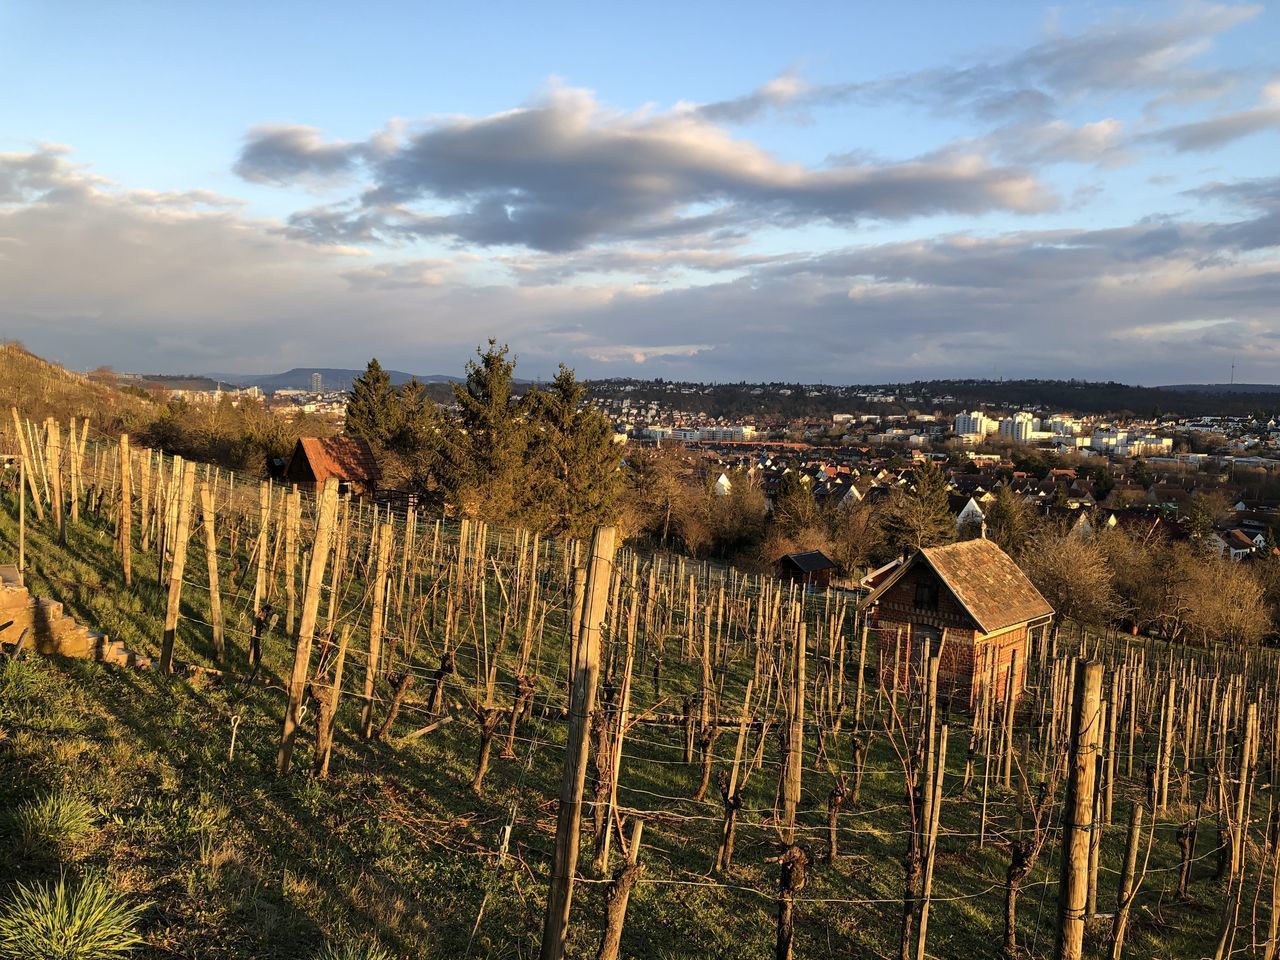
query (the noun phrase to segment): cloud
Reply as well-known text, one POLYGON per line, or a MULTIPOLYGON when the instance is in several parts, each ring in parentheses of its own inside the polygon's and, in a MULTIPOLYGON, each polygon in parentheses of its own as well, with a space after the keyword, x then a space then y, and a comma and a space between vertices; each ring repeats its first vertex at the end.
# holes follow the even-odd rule
POLYGON ((948 66, 903 73, 867 81, 821 84, 809 83, 792 70, 780 75, 749 94, 697 107, 706 118, 725 123, 747 123, 772 112, 786 112, 803 117, 816 108, 849 104, 911 103, 952 115, 961 111, 987 121, 1043 122, 1051 119, 1060 103, 1086 96, 1141 92, 1156 92, 1159 106, 1197 101, 1222 94, 1235 80, 1229 72, 1196 68, 1194 62, 1217 36, 1258 16, 1261 6, 1191 3, 1167 19, 1111 18, 1072 34, 1057 34, 1019 51, 960 66, 948 66))
POLYGON ((853 99, 857 94, 875 89, 875 83, 840 84, 816 86, 806 81, 796 70, 789 70, 769 80, 748 94, 726 100, 696 106, 692 108, 699 116, 713 123, 740 124, 752 121, 769 112, 787 112, 802 116, 811 108, 838 104, 853 99))
POLYGON ((109 362, 122 369, 266 371, 302 364, 352 366, 376 354, 388 365, 424 373, 458 372, 476 343, 491 335, 510 342, 527 376, 549 375, 563 359, 585 376, 647 375, 721 380, 789 378, 805 381, 868 382, 944 375, 1068 375, 1173 381, 1214 379, 1235 349, 1261 366, 1280 362, 1280 328, 1273 305, 1280 299, 1280 178, 1205 184, 1192 196, 1238 215, 1200 219, 1157 217, 1111 229, 1028 229, 982 235, 969 232, 811 252, 768 252, 711 231, 635 246, 488 256, 473 251, 373 260, 360 251, 300 241, 277 221, 253 219, 230 198, 209 194, 186 198, 111 185, 56 148, 0 156, 0 330, 81 368, 109 362))
POLYGON ((1263 250, 1280 245, 1280 176, 1228 182, 1216 182, 1184 193, 1202 200, 1222 202, 1255 215, 1244 220, 1224 224, 1216 228, 1214 237, 1217 242, 1242 251, 1263 250))
POLYGON ((1124 151, 1124 124, 1117 119, 1109 118, 1076 126, 1060 120, 1042 123, 1016 124, 997 129, 984 140, 999 156, 1011 162, 1036 167, 1047 164, 1067 162, 1114 165, 1128 160, 1124 151))
POLYGON ((1274 80, 1265 87, 1259 104, 1251 109, 1221 114, 1203 120, 1174 125, 1147 135, 1146 140, 1168 144, 1179 152, 1196 152, 1216 149, 1243 138, 1263 131, 1280 129, 1280 80, 1274 80))
POLYGON ((716 249, 709 243, 710 248, 693 248, 679 247, 658 249, 613 246, 566 256, 558 254, 537 254, 497 257, 496 261, 510 270, 519 283, 527 285, 548 285, 573 281, 585 275, 628 275, 644 277, 660 283, 676 282, 687 274, 716 274, 745 271, 766 264, 787 261, 793 254, 768 254, 739 252, 732 249, 716 249))
POLYGON ((656 359, 679 358, 691 358, 715 348, 711 344, 658 344, 640 347, 628 345, 614 345, 606 347, 588 347, 578 351, 583 355, 598 362, 608 364, 625 361, 638 365, 642 365, 656 359))
POLYGON ((345 271, 341 276, 356 290, 404 290, 439 286, 447 282, 453 275, 454 261, 442 259, 421 259, 380 265, 345 271))
POLYGON ((259 125, 249 130, 239 157, 233 168, 236 174, 246 180, 259 183, 282 184, 303 180, 331 180, 352 174, 368 149, 364 144, 341 142, 325 142, 318 128, 302 125, 259 125))
POLYGON ((60 144, 42 144, 29 153, 0 153, 0 204, 18 204, 26 202, 64 200, 93 193, 100 188, 109 185, 106 179, 78 169, 66 159, 71 148, 60 144))
POLYGON ((345 170, 355 152, 363 151, 370 184, 357 201, 301 212, 289 222, 295 235, 329 243, 447 236, 478 245, 516 245, 557 252, 625 239, 670 237, 687 231, 768 221, 773 224, 856 223, 865 219, 902 220, 936 213, 1037 212, 1054 206, 1053 194, 1024 168, 995 165, 976 152, 946 152, 897 163, 865 163, 816 168, 785 162, 688 110, 619 112, 600 104, 590 91, 555 86, 530 106, 479 118, 454 118, 437 122, 375 155, 356 144, 322 144, 312 137, 273 139, 269 171, 280 180, 314 173, 319 155, 323 170, 336 164, 345 170))
POLYGON ((1185 194, 1203 200, 1222 200, 1248 210, 1269 210, 1280 209, 1280 176, 1231 181, 1217 181, 1185 192, 1185 194))

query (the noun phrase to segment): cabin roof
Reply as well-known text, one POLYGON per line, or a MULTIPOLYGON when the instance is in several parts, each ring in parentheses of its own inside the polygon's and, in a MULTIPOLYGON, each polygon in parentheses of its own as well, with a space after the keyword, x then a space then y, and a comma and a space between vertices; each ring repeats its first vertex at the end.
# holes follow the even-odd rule
POLYGON ((317 437, 300 437, 293 456, 303 455, 310 467, 316 482, 321 483, 330 478, 367 483, 376 483, 381 474, 376 459, 368 442, 364 438, 340 436, 323 438, 317 437))
POLYGON ((835 568, 836 564, 820 550, 789 553, 780 559, 779 564, 790 565, 800 573, 811 573, 835 568))
POLYGON ((984 633, 991 633, 1016 624, 1052 617, 1054 610, 1012 559, 992 541, 979 538, 920 550, 892 571, 877 571, 871 593, 863 603, 876 603, 914 564, 923 563, 933 571, 984 633))

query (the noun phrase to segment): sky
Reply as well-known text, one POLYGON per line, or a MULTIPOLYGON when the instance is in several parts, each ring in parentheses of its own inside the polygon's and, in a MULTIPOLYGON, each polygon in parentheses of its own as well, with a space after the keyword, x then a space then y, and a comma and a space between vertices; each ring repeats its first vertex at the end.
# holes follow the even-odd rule
POLYGON ((422 374, 457 373, 487 338, 510 344, 522 377, 548 377, 562 362, 587 377, 866 383, 949 377, 1070 377, 1143 383, 1222 382, 1280 381, 1280 9, 1265 4, 950 2, 540 4, 35 2, 0 3, 0 335, 74 368, 177 373, 265 373, 296 367, 361 367, 374 355, 387 367, 422 374))

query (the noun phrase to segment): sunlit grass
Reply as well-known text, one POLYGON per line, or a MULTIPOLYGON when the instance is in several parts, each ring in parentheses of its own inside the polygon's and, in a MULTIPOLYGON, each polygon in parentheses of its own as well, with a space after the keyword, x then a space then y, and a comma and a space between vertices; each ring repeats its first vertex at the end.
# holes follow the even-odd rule
POLYGON ((142 940, 136 929, 144 905, 130 903, 127 898, 113 891, 106 878, 91 873, 76 884, 61 876, 56 882, 43 884, 17 884, 9 898, 0 907, 0 954, 8 960, 102 960, 129 955, 142 940))
POLYGON ((14 821, 20 841, 28 851, 57 853, 82 838, 93 829, 95 815, 94 806, 64 790, 57 790, 21 803, 14 812, 14 821))

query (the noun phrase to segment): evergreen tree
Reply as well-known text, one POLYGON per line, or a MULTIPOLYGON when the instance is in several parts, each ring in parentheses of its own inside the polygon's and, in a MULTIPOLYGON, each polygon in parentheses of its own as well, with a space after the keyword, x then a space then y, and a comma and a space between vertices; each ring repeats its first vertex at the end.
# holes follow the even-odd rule
POLYGON ((1025 502, 1006 484, 999 487, 996 492, 996 499, 990 505, 986 512, 988 537, 1006 552, 1015 556, 1025 547, 1030 535, 1031 519, 1025 502))
POLYGON ((439 428, 439 420, 436 405, 427 394, 425 385, 414 377, 393 392, 392 399, 394 407, 394 431, 388 439, 387 445, 396 452, 411 456, 429 449, 439 428))
POLYGON ((818 526, 822 523, 821 515, 810 484, 805 482, 797 471, 791 470, 783 475, 774 501, 773 518, 775 524, 784 535, 790 536, 802 530, 818 526))
POLYGON ((917 550, 926 547, 951 542, 955 536, 955 519, 951 513, 947 496, 946 481, 940 470, 930 461, 925 461, 914 469, 914 489, 897 488, 885 506, 881 522, 887 544, 895 554, 905 549, 917 550))
POLYGON ((1091 477, 1094 483, 1094 500, 1101 503, 1115 487, 1115 483, 1109 469, 1105 466, 1099 466, 1092 472, 1091 477))
POLYGON ((478 360, 468 361, 465 381, 452 387, 459 410, 458 418, 442 424, 437 465, 439 480, 446 497, 464 514, 499 523, 521 522, 530 497, 525 472, 528 443, 527 404, 514 395, 514 362, 508 359, 509 348, 490 338, 487 349, 477 348, 478 360))
POLYGON ((613 429, 605 414, 585 404, 587 388, 575 379, 574 371, 561 364, 557 375, 546 389, 530 392, 529 471, 532 499, 529 519, 546 532, 584 536, 593 525, 615 519, 621 486, 620 455, 612 441, 613 429))
POLYGON ((1142 458, 1136 458, 1133 462, 1130 472, 1131 478, 1134 482, 1145 488, 1150 487, 1154 481, 1154 476, 1150 468, 1142 458))
POLYGON ((377 358, 369 360, 365 373, 355 379, 348 397, 345 426, 345 432, 350 435, 364 438, 377 448, 383 449, 400 428, 400 408, 388 374, 383 370, 377 358))

